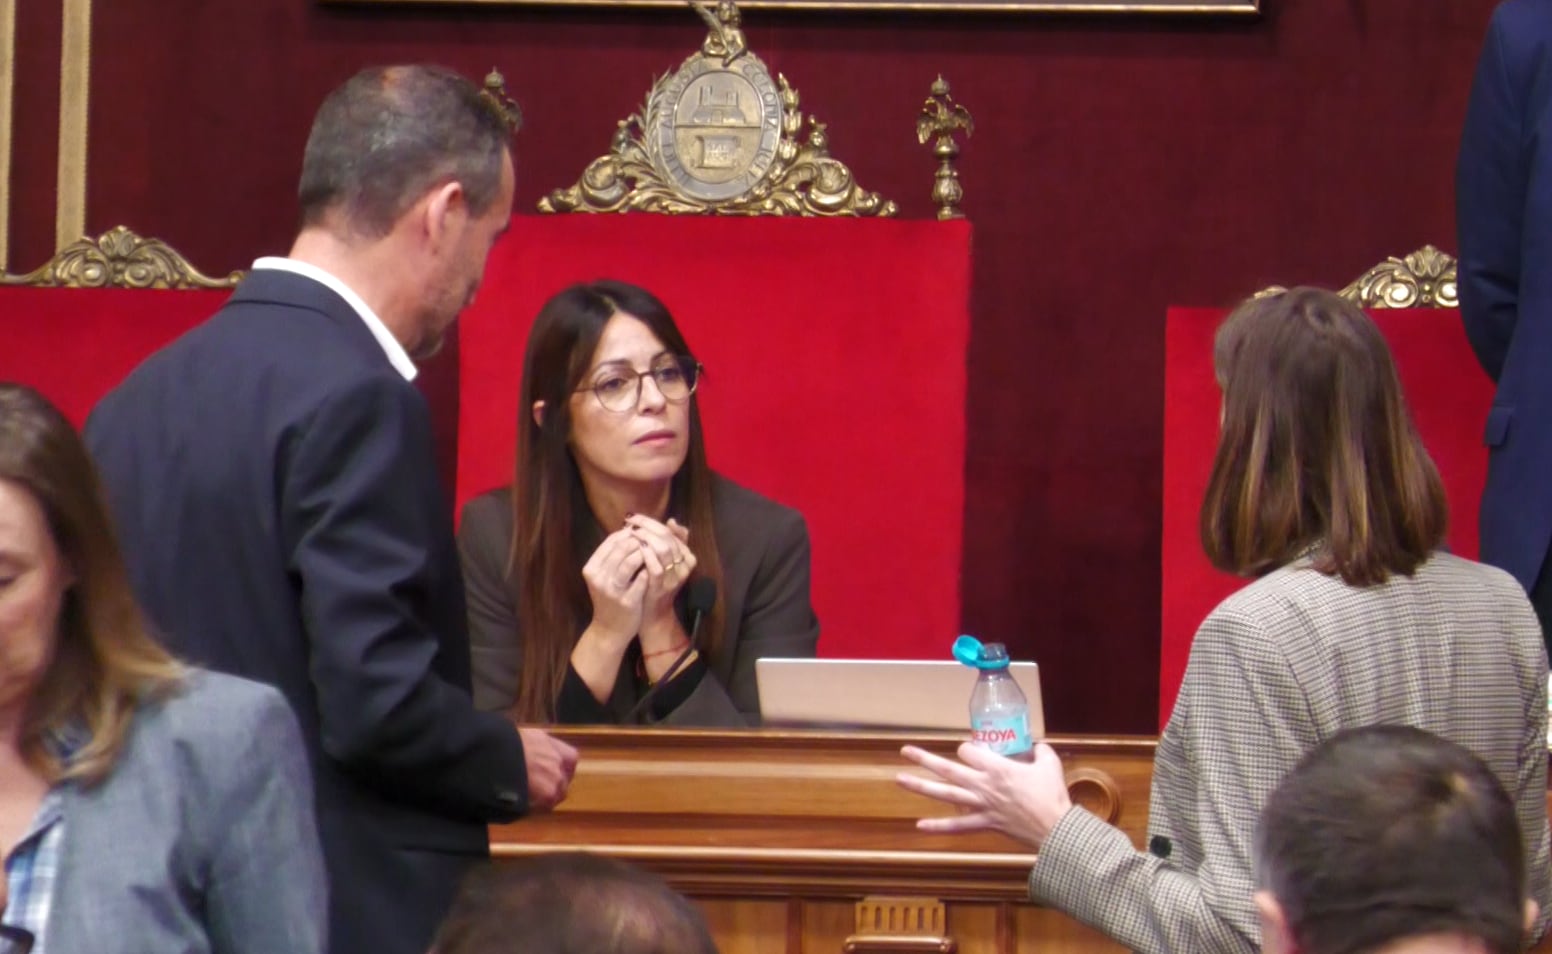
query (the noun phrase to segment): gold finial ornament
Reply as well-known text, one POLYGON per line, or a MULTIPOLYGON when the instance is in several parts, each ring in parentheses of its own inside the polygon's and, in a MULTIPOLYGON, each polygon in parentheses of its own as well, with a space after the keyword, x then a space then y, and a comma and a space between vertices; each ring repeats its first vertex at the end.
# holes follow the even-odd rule
POLYGON ((741 29, 741 15, 735 3, 730 0, 718 0, 714 11, 711 4, 688 0, 693 8, 709 26, 708 36, 701 46, 704 56, 721 60, 723 66, 727 66, 747 52, 747 44, 741 29))
POLYGON ((688 57, 677 71, 658 79, 641 110, 618 123, 609 153, 591 162, 575 185, 552 192, 538 204, 539 212, 644 212, 682 214, 834 216, 894 216, 897 205, 859 187, 847 166, 829 155, 826 128, 810 115, 806 137, 798 94, 779 73, 774 80, 763 61, 749 50, 740 25, 742 16, 733 0, 718 0, 715 7, 688 0, 709 30, 699 52, 688 57))
POLYGON ((1431 245, 1425 246, 1401 258, 1392 257, 1372 268, 1338 293, 1342 296, 1366 308, 1391 309, 1423 307, 1458 308, 1457 265, 1455 258, 1431 245))
POLYGON ((482 92, 495 106, 499 113, 505 118, 513 133, 521 130, 522 120, 522 112, 519 106, 508 94, 503 76, 494 66, 485 78, 482 92))
POLYGON ((939 166, 935 174, 932 198, 938 209, 937 218, 941 220, 964 218, 958 207, 963 198, 963 189, 959 182, 955 162, 961 150, 954 137, 961 129, 967 138, 973 135, 973 117, 964 106, 953 101, 948 83, 940 74, 932 85, 929 98, 925 101, 917 121, 918 142, 925 144, 934 138, 933 153, 939 160, 939 166))
POLYGON ((215 289, 235 287, 244 275, 239 270, 223 278, 212 278, 201 273, 180 254, 159 240, 144 238, 123 226, 116 226, 94 241, 85 237, 60 249, 51 260, 32 272, 20 275, 0 274, 0 285, 71 288, 190 289, 215 289))

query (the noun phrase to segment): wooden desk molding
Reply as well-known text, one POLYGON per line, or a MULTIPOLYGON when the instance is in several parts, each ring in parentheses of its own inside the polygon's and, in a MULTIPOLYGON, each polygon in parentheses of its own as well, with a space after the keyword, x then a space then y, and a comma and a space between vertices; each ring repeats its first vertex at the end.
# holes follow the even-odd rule
MULTIPOLYGON (((962 738, 949 733, 850 733, 786 730, 723 731, 599 728, 565 728, 556 733, 579 748, 582 758, 569 797, 557 812, 491 828, 492 852, 498 860, 572 848, 606 853, 653 869, 702 905, 724 954, 826 954, 921 951, 1011 954, 1018 950, 1115 952, 1121 948, 1063 915, 1028 904, 1025 881, 1036 857, 1022 845, 1000 835, 946 836, 917 832, 913 821, 942 807, 898 788, 893 778, 907 765, 898 753, 909 742, 949 756, 962 738)), ((1144 838, 1155 739, 1139 737, 1062 737, 1049 740, 1063 756, 1074 799, 1121 826, 1139 846, 1144 838)))
MULTIPOLYGON (((950 756, 961 738, 949 733, 854 733, 766 730, 748 732, 599 728, 563 728, 556 733, 579 748, 582 759, 568 799, 557 812, 491 828, 492 854, 499 859, 570 849, 597 851, 654 869, 701 905, 723 954, 1013 954, 1030 951, 1081 954, 1124 950, 1096 932, 1057 912, 1028 903, 1024 881, 1036 858, 1020 844, 999 835, 949 836, 918 833, 913 821, 942 807, 898 788, 893 777, 907 765, 897 753, 908 742, 950 756)), ((1145 839, 1155 739, 1138 737, 1056 737, 1049 740, 1063 757, 1074 799, 1119 825, 1140 848, 1145 839)), ((1534 950, 1552 952, 1552 938, 1534 950)))

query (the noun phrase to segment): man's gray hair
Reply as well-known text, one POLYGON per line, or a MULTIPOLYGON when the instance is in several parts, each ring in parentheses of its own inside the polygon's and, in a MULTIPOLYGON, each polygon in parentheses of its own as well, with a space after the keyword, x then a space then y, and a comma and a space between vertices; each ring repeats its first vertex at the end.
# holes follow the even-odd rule
POLYGON ((331 93, 319 108, 305 148, 299 190, 302 226, 317 226, 336 216, 352 233, 371 238, 381 237, 428 190, 455 180, 462 186, 471 212, 477 216, 487 211, 500 192, 503 155, 508 151, 517 122, 490 97, 463 76, 441 67, 422 64, 367 68, 331 93))

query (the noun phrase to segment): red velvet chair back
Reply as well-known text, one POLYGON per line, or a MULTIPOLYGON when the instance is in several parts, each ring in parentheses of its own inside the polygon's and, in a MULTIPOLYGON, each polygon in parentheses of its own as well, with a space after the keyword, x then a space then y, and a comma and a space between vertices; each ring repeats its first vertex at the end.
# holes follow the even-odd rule
POLYGON ((512 480, 521 365, 529 326, 545 299, 569 284, 606 277, 647 287, 665 302, 707 372, 698 394, 711 464, 721 474, 805 513, 813 545, 813 598, 822 625, 821 654, 833 657, 945 658, 958 626, 964 490, 965 405, 970 229, 965 222, 577 215, 520 217, 492 254, 478 301, 460 320, 460 410, 457 502, 512 480))
POLYGON ((192 290, 68 289, 0 286, 0 380, 29 384, 57 405, 79 427, 97 401, 151 353, 213 314, 230 295, 230 290, 192 290))
MULTIPOLYGON (((1172 308, 1167 314, 1166 342, 1162 554, 1160 727, 1168 720, 1185 669, 1193 634, 1211 609, 1246 581, 1214 570, 1203 553, 1198 528, 1199 511, 1210 473, 1218 436, 1220 397, 1212 366, 1212 338, 1226 313, 1220 309, 1172 308)), ((1425 308, 1375 311, 1372 315, 1390 343, 1414 421, 1443 478, 1450 506, 1449 548, 1458 554, 1475 559, 1478 552, 1477 510, 1486 475, 1486 454, 1480 437, 1494 388, 1475 360, 1456 309, 1425 308)))
MULTIPOLYGON (((73 289, 11 286, 0 288, 0 379, 29 384, 56 403, 79 428, 96 402, 153 352, 214 314, 231 294, 231 289, 163 290, 112 288, 73 289)), ((457 336, 455 327, 444 353, 423 364, 416 383, 428 400, 434 422, 438 468, 448 489, 452 486, 456 454, 457 374, 457 336)))

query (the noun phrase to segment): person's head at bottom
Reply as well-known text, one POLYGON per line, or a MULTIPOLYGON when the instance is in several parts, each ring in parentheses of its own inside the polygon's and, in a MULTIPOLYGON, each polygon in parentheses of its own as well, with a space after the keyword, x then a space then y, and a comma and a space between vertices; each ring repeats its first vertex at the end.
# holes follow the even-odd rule
POLYGON ((696 907, 657 876, 617 860, 582 852, 567 852, 484 866, 467 877, 432 946, 433 954, 671 954, 717 954, 717 949, 696 907))
POLYGON ((1527 896, 1522 841, 1513 803, 1492 771, 1467 749, 1422 730, 1403 726, 1373 726, 1341 732, 1311 751, 1271 794, 1261 816, 1255 842, 1256 893, 1264 950, 1270 954, 1468 954, 1517 954, 1538 908, 1527 896))

